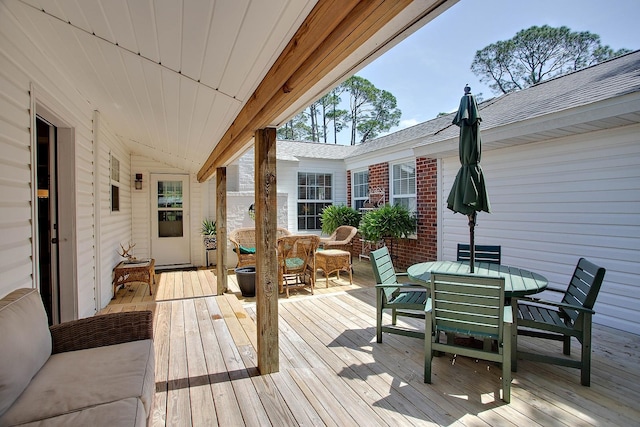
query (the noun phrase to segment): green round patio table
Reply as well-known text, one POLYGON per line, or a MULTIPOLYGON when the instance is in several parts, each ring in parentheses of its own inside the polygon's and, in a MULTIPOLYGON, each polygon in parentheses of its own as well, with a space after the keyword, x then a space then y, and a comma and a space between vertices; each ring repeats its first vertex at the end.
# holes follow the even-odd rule
MULTIPOLYGON (((543 275, 520 268, 484 262, 475 262, 475 274, 481 276, 491 276, 495 277, 500 276, 505 278, 505 297, 510 298, 534 294, 542 291, 547 287, 548 281, 543 275)), ((423 282, 428 286, 430 282, 430 272, 469 274, 469 266, 468 261, 433 261, 414 264, 407 269, 407 273, 412 280, 423 282)))

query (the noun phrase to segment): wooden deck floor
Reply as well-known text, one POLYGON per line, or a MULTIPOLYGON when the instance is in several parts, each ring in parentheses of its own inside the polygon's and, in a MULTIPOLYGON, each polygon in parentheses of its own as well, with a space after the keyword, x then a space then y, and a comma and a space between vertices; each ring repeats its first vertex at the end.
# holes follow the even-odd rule
MULTIPOLYGON (((506 405, 499 399, 500 369, 491 363, 447 355, 434 359, 432 384, 423 384, 423 352, 421 340, 385 334, 383 344, 375 343, 375 297, 368 262, 355 261, 354 285, 333 280, 327 290, 322 279, 314 296, 302 289, 279 303, 280 373, 259 376, 256 366, 256 333, 254 303, 231 293, 216 297, 204 290, 206 282, 215 291, 215 278, 210 271, 162 273, 154 297, 149 299, 147 285, 123 290, 105 311, 151 309, 155 310, 156 394, 152 425, 237 426, 348 425, 542 425, 546 426, 565 425, 638 425, 640 418, 640 337, 608 328, 595 325, 591 388, 581 386, 577 370, 519 360, 519 370, 513 376, 511 404, 506 405)), ((557 352, 561 352, 561 345, 523 337, 518 341, 522 346, 557 352)), ((576 343, 573 350, 575 355, 580 354, 576 343)))

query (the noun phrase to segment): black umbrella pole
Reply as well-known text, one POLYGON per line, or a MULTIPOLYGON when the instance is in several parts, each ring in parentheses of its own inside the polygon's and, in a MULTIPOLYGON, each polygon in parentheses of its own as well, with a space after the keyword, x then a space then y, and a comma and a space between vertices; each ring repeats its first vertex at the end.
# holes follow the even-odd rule
POLYGON ((475 245, 474 232, 477 212, 473 212, 472 214, 468 216, 469 220, 470 240, 470 258, 469 262, 470 268, 470 273, 474 273, 475 255, 475 245))

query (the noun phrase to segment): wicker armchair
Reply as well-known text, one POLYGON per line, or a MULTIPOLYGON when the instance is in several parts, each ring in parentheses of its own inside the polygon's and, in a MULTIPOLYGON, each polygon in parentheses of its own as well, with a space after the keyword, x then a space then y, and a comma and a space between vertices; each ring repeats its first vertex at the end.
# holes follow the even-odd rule
POLYGON ((356 227, 350 226, 339 226, 329 237, 325 238, 320 238, 320 247, 324 249, 339 249, 350 250, 352 245, 352 241, 356 234, 358 230, 356 227))
MULTIPOLYGON (((252 266, 256 266, 256 258, 255 253, 256 247, 255 228, 239 228, 231 231, 228 237, 232 244, 234 245, 233 250, 237 255, 238 261, 236 267, 252 266)), ((278 227, 276 233, 276 238, 292 234, 286 229, 278 227)))
POLYGON ((277 245, 278 253, 279 275, 279 292, 286 291, 287 299, 289 296, 289 291, 290 287, 301 287, 310 286, 312 295, 314 291, 316 265, 315 264, 315 253, 319 245, 319 237, 316 235, 292 235, 280 237, 277 245))

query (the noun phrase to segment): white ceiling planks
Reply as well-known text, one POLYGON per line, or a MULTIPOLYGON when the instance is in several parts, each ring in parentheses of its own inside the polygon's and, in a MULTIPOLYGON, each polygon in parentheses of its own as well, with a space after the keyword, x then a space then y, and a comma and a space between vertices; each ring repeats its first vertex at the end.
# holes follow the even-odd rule
POLYGON ((6 3, 15 13, 25 34, 32 38, 40 51, 29 53, 40 68, 53 68, 97 110, 132 151, 195 172, 223 134, 314 4, 316 0, 153 0, 14 0, 6 3))
POLYGON ((163 102, 165 113, 165 117, 163 125, 166 129, 166 140, 162 141, 158 141, 158 150, 164 153, 171 153, 170 141, 179 141, 180 106, 179 102, 180 98, 180 84, 181 76, 167 69, 161 68, 161 90, 159 90, 163 97, 163 102))
MULTIPOLYGON (((192 172, 198 171, 307 16, 313 9, 318 0, 3 0, 3 5, 13 13, 20 29, 15 32, 15 46, 22 46, 21 37, 33 40, 38 51, 25 53, 38 68, 52 70, 51 76, 45 75, 54 85, 62 79, 77 91, 129 147, 131 151, 192 172)), ((418 0, 406 8, 410 12, 400 19, 402 23, 382 32, 381 41, 411 21, 438 0, 418 0)), ((348 72, 361 59, 351 58, 335 72, 331 71, 313 91, 320 92, 348 72)), ((311 101, 309 92, 294 108, 311 101)), ((364 50, 376 51, 375 41, 364 50)))
POLYGON ((193 143, 189 140, 192 131, 193 123, 197 101, 196 101, 198 94, 198 84, 192 80, 188 79, 183 79, 180 81, 179 102, 179 115, 178 148, 177 155, 182 159, 186 158, 187 145, 193 143))
MULTIPOLYGON (((278 1, 262 2, 257 1, 253 3, 252 7, 248 10, 239 32, 224 76, 219 87, 223 92, 233 94, 244 102, 257 86, 252 83, 259 82, 267 70, 264 70, 265 58, 261 58, 263 52, 273 52, 278 46, 281 37, 285 34, 287 29, 278 27, 280 13, 285 1, 279 0, 278 1), (249 71, 245 74, 233 73, 234 69, 243 69, 249 71), (262 34, 260 38, 254 36, 258 28, 262 34), (250 83, 246 84, 248 79, 250 83)), ((266 60, 271 59, 267 56, 266 60)))
POLYGON ((197 7, 196 2, 187 2, 184 4, 183 17, 183 35, 181 41, 182 44, 180 70, 182 74, 190 77, 197 81, 201 79, 201 73, 207 45, 210 35, 214 9, 214 4, 219 2, 210 3, 207 8, 197 7))
MULTIPOLYGON (((157 37, 160 53, 160 61, 162 65, 180 73, 181 69, 183 22, 183 16, 182 12, 183 6, 183 2, 172 0, 154 0, 153 6, 155 17, 155 21, 157 28, 157 37)), ((203 14, 206 8, 201 7, 203 14)), ((193 25, 189 23, 184 27, 193 25)), ((189 45, 184 48, 189 50, 189 45)))
POLYGON ((132 23, 132 16, 126 0, 109 0, 111 1, 101 2, 100 6, 105 16, 109 30, 108 36, 106 39, 135 53, 140 52, 132 23), (109 19, 109 17, 117 17, 117 19, 109 19))
MULTIPOLYGON (((248 77, 240 87, 239 93, 245 93, 249 95, 253 93, 264 76, 286 46, 315 4, 310 1, 305 7, 301 8, 302 4, 292 8, 292 3, 302 3, 298 0, 288 0, 282 4, 282 8, 279 16, 274 17, 276 24, 268 44, 262 47, 257 60, 253 68, 254 74, 248 77), (263 69, 259 68, 263 63, 263 69)), ((242 100, 247 100, 245 96, 242 100)))
POLYGON ((202 125, 199 131, 199 135, 194 135, 194 141, 198 141, 198 144, 190 146, 187 155, 190 158, 199 158, 211 145, 210 135, 215 134, 218 127, 228 128, 240 107, 240 103, 237 101, 230 100, 223 95, 212 91, 208 88, 202 86, 198 89, 202 92, 207 91, 212 92, 214 97, 213 101, 206 110, 202 108, 202 113, 207 113, 202 115, 202 125))
MULTIPOLYGON (((158 28, 156 22, 156 18, 150 1, 143 1, 127 0, 127 5, 131 18, 131 23, 135 38, 138 53, 142 56, 151 60, 156 63, 160 63, 160 52, 158 42, 158 28)), ((122 18, 118 16, 109 16, 107 19, 111 21, 117 20, 122 18)))
POLYGON ((203 83, 232 97, 237 94, 227 93, 219 87, 227 67, 228 61, 235 44, 235 38, 244 18, 249 2, 248 0, 237 0, 236 2, 220 1, 214 2, 214 12, 204 57, 202 71, 198 79, 203 83), (226 43, 222 42, 227 38, 233 38, 234 43, 226 43))
MULTIPOLYGON (((102 5, 103 3, 96 0, 90 0, 96 6, 92 7, 77 8, 81 12, 86 23, 86 28, 82 27, 89 33, 95 33, 96 35, 100 35, 108 40, 114 40, 114 35, 110 28, 109 24, 106 18, 102 5)), ((75 18, 71 18, 71 23, 76 22, 75 18)), ((80 0, 85 1, 87 0, 80 0)))
POLYGON ((144 88, 144 95, 139 95, 141 106, 141 111, 146 121, 150 126, 150 130, 151 140, 155 148, 159 149, 164 146, 168 146, 168 137, 166 125, 167 120, 166 103, 171 101, 164 98, 163 91, 157 89, 162 87, 161 67, 149 61, 137 60, 135 58, 131 61, 131 65, 140 68, 130 73, 139 78, 139 82, 142 86, 140 89, 144 88), (139 70, 140 75, 135 74, 139 70))

